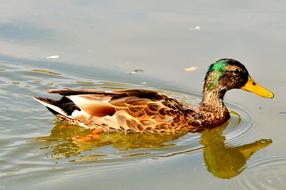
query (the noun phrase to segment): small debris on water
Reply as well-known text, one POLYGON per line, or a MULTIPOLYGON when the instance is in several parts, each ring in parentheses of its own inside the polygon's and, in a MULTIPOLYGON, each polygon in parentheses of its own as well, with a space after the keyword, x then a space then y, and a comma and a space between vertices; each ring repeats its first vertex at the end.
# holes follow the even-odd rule
POLYGON ((137 73, 145 71, 142 69, 134 69, 134 70, 127 73, 130 75, 132 75, 137 73))
POLYGON ((197 70, 199 67, 195 66, 193 66, 183 69, 188 72, 192 72, 197 70))
POLYGON ((47 56, 46 59, 58 59, 59 57, 59 55, 50 55, 52 56, 47 56))
POLYGON ((196 25, 198 26, 190 27, 189 30, 193 31, 197 30, 197 31, 201 29, 200 26, 196 25))

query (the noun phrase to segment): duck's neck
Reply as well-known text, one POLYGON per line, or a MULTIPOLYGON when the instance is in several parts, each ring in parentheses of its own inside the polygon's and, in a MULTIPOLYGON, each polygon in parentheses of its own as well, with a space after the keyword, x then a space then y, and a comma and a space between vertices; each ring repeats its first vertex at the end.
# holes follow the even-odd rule
POLYGON ((199 131, 204 129, 205 128, 211 128, 219 126, 225 123, 230 117, 228 110, 224 104, 223 101, 224 96, 226 91, 224 86, 221 86, 220 81, 220 73, 211 72, 209 71, 206 76, 205 81, 202 100, 198 107, 194 108, 194 112, 190 112, 190 126, 194 126, 193 130, 195 131, 199 131))
POLYGON ((189 113, 190 117, 190 121, 187 125, 192 126, 191 130, 194 132, 199 131, 201 131, 207 128, 213 128, 221 125, 225 123, 230 117, 228 110, 224 104, 223 102, 223 98, 225 93, 214 90, 209 91, 204 89, 203 94, 203 98, 201 102, 198 107, 196 107, 193 111, 189 113))
POLYGON ((225 107, 223 101, 223 100, 225 93, 224 91, 220 91, 217 89, 210 89, 204 88, 203 93, 203 97, 201 103, 202 104, 208 106, 220 108, 225 107))
POLYGON ((204 88, 202 101, 201 102, 199 107, 200 111, 202 108, 206 113, 208 117, 213 118, 210 116, 214 116, 213 119, 218 121, 220 120, 224 120, 229 118, 229 114, 228 110, 224 104, 223 100, 225 93, 225 91, 220 91, 217 89, 210 89, 204 88))
POLYGON ((219 77, 218 79, 220 73, 214 72, 208 72, 206 76, 205 81, 203 88, 203 97, 201 102, 201 106, 202 105, 215 108, 224 110, 225 108, 223 101, 224 96, 226 91, 220 86, 219 77))

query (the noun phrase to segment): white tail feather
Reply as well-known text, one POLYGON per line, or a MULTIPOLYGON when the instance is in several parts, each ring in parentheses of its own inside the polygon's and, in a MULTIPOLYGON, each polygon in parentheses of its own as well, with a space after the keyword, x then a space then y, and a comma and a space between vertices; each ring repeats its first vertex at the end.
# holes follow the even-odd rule
POLYGON ((62 115, 68 117, 67 113, 60 108, 56 106, 43 101, 35 97, 32 98, 37 101, 43 105, 49 108, 62 115))

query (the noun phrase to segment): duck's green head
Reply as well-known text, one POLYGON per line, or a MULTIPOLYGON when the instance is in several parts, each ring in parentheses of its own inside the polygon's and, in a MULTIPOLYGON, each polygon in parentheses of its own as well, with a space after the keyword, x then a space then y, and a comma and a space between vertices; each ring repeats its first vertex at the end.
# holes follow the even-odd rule
POLYGON ((273 98, 274 94, 268 90, 256 83, 250 76, 245 66, 240 62, 233 59, 224 58, 217 61, 210 66, 208 71, 206 75, 205 81, 204 90, 210 91, 217 90, 224 93, 228 90, 235 89, 239 88, 256 94, 263 97, 268 98, 273 98))

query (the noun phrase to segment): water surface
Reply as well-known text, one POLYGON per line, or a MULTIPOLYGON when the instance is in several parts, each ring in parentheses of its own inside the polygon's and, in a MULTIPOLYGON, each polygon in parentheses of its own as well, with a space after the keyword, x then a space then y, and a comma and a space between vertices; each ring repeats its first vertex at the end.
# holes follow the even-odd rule
POLYGON ((210 189, 285 189, 285 167, 286 157, 284 153, 285 135, 285 64, 283 63, 286 46, 285 2, 279 1, 247 1, 231 2, 222 0, 215 3, 211 1, 153 1, 135 2, 126 0, 121 2, 111 1, 57 1, 41 2, 33 0, 3 2, 1 8, 0 35, 0 123, 0 189, 80 189, 210 189), (141 88, 158 90, 187 103, 195 104, 199 102, 204 75, 209 64, 222 57, 231 57, 242 61, 257 82, 273 90, 276 96, 274 100, 263 99, 254 95, 236 90, 228 93, 226 97, 227 105, 232 112, 229 123, 215 130, 179 136, 157 136, 104 134, 98 142, 78 142, 71 139, 75 135, 83 135, 90 132, 74 127, 67 128, 63 123, 57 122, 45 109, 30 97, 35 96, 57 97, 46 93, 48 88, 91 88, 108 89, 141 88), (197 70, 190 73, 184 72, 184 67, 197 66, 197 70))
MULTIPOLYGON (((2 151, 1 156, 2 163, 1 172, 1 183, 6 187, 24 185, 28 187, 32 184, 36 187, 42 186, 43 181, 48 186, 53 185, 54 176, 72 178, 94 169, 95 176, 113 175, 123 169, 140 166, 142 162, 160 163, 166 160, 174 160, 178 157, 186 157, 192 160, 196 156, 200 155, 201 170, 207 170, 210 174, 219 178, 226 179, 239 175, 245 168, 248 160, 253 153, 271 144, 271 139, 261 139, 244 145, 235 145, 242 139, 253 132, 254 126, 253 118, 245 109, 233 104, 227 104, 231 111, 231 118, 228 123, 214 130, 208 130, 201 133, 168 135, 140 134, 105 133, 100 135, 99 139, 91 141, 83 141, 79 139, 91 132, 58 120, 32 99, 32 95, 48 96, 46 90, 50 88, 79 88, 86 88, 109 89, 142 88, 159 90, 186 103, 195 105, 199 103, 200 96, 175 88, 165 86, 159 89, 145 81, 144 84, 133 84, 103 80, 103 76, 98 75, 98 80, 81 77, 77 77, 75 72, 79 69, 76 65, 63 70, 67 65, 62 64, 51 70, 47 67, 39 66, 40 62, 23 64, 14 62, 12 58, 3 57, 1 64, 2 73, 1 78, 2 99, 1 115, 3 119, 1 128, 3 132, 1 138, 2 151)), ((107 76, 119 75, 115 78, 129 78, 127 73, 113 73, 107 70, 100 70, 107 76)), ((89 72, 87 67, 80 67, 82 71, 89 72)), ((18 59, 17 62, 23 62, 28 61, 18 59)), ((137 76, 138 81, 143 79, 137 76)))

